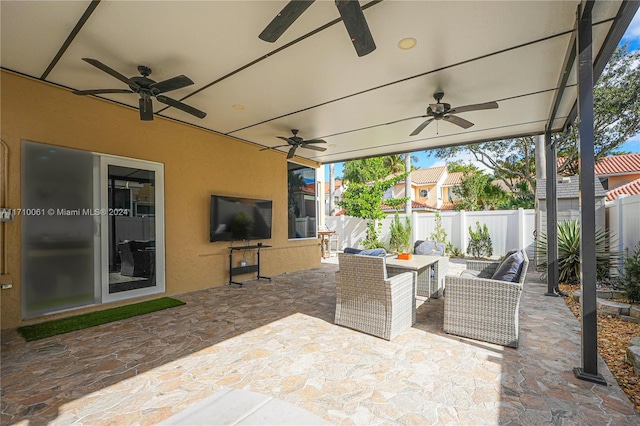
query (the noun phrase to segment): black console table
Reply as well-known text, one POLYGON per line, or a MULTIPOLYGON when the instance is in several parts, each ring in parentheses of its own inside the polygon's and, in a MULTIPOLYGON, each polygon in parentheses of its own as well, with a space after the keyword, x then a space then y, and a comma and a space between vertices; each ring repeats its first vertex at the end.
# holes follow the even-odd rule
POLYGON ((259 245, 232 246, 228 247, 230 251, 229 256, 229 284, 243 285, 242 283, 233 281, 234 275, 246 274, 256 272, 256 279, 267 279, 271 282, 271 277, 261 276, 260 273, 260 250, 264 248, 269 248, 272 246, 259 244, 259 245), (233 266, 233 255, 234 251, 246 251, 249 250, 257 250, 257 259, 256 264, 236 267, 233 266))

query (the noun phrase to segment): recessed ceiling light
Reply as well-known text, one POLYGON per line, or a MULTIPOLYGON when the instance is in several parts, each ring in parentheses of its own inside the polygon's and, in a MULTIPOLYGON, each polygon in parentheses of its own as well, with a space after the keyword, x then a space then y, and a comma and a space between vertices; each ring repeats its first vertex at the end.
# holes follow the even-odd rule
POLYGON ((416 38, 408 37, 403 39, 398 42, 398 47, 403 50, 407 50, 411 49, 416 46, 417 42, 416 38))
POLYGON ((232 105, 232 108, 236 110, 244 110, 245 108, 245 106, 240 104, 236 104, 232 105))

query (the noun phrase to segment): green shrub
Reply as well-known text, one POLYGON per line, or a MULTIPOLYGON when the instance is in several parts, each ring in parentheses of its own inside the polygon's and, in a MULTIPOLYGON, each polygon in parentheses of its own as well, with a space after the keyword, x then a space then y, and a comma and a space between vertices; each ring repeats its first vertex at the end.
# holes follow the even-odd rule
POLYGON ((469 229, 470 241, 467 250, 468 253, 475 257, 488 257, 493 254, 492 243, 486 223, 481 227, 479 222, 476 222, 476 232, 470 226, 469 229))
POLYGON ((458 248, 451 243, 450 242, 446 244, 446 246, 445 251, 448 256, 453 257, 464 257, 465 254, 458 248))
POLYGON ((431 234, 429 240, 447 244, 447 234, 445 230, 442 225, 442 220, 439 212, 435 212, 435 223, 436 225, 434 230, 431 234))
MULTIPOLYGON (((580 226, 578 220, 568 220, 558 224, 558 259, 559 281, 569 283, 575 283, 579 282, 580 272, 580 226)), ((611 251, 609 244, 609 236, 607 232, 600 229, 595 233, 596 247, 597 279, 603 279, 609 275, 609 269, 618 265, 618 253, 611 251)), ((536 249, 538 255, 543 261, 540 266, 543 270, 547 270, 546 256, 547 258, 547 236, 543 233, 537 244, 536 249)))
POLYGON ((403 225, 397 213, 396 213, 390 227, 390 234, 389 249, 393 252, 407 252, 409 247, 411 236, 411 223, 408 217, 405 218, 405 224, 403 225))
POLYGON ((377 221, 371 220, 367 222, 366 236, 365 239, 361 241, 362 246, 366 249, 385 248, 384 244, 378 239, 379 232, 378 228, 380 228, 382 224, 376 224, 377 221))
POLYGON ((627 299, 633 302, 640 302, 640 241, 636 246, 633 253, 630 257, 628 247, 626 250, 626 254, 623 263, 623 267, 616 281, 616 282, 623 290, 627 299))

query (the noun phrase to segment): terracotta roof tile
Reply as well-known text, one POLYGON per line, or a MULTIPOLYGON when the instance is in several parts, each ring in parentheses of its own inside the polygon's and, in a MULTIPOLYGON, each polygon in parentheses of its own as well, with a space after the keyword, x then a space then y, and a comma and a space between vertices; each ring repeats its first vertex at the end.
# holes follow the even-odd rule
MULTIPOLYGON (((640 172, 640 153, 635 154, 630 154, 606 157, 602 158, 595 166, 595 174, 599 176, 614 175, 618 174, 635 173, 640 172)), ((562 157, 557 159, 558 167, 560 167, 566 160, 566 158, 562 157)))
POLYGON ((430 184, 434 184, 438 182, 442 175, 446 170, 446 166, 441 166, 437 167, 432 167, 430 168, 413 170, 411 173, 411 178, 412 182, 419 185, 430 184))
POLYGON ((443 185, 444 186, 458 185, 462 183, 462 179, 465 173, 461 172, 455 172, 453 173, 449 173, 444 182, 443 185))
MULTIPOLYGON (((421 209, 428 208, 430 207, 422 203, 419 202, 411 200, 412 209, 421 209)), ((386 211, 392 210, 390 211, 397 210, 404 210, 404 204, 400 207, 396 209, 382 203, 381 208, 383 210, 388 210, 386 211)))
POLYGON ((640 194, 640 178, 630 182, 607 192, 606 195, 606 201, 612 201, 616 199, 618 195, 625 194, 630 196, 640 194))
POLYGON ((444 202, 441 207, 440 210, 453 210, 454 206, 452 202, 444 202))
POLYGON ((638 154, 631 154, 614 156, 602 158, 595 166, 595 170, 596 174, 601 175, 616 174, 634 172, 640 172, 640 153, 638 154))

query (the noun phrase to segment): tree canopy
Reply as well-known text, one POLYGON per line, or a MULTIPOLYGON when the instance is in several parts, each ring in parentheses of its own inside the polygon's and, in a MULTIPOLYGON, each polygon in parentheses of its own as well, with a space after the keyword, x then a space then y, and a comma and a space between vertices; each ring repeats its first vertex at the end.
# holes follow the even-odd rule
MULTIPOLYGON (((620 146, 629 139, 640 133, 640 51, 628 52, 625 45, 615 51, 594 88, 594 145, 596 161, 606 156, 621 154, 620 146)), ((496 179, 501 179, 513 195, 513 202, 528 204, 534 197, 536 183, 535 178, 535 137, 521 137, 521 138, 502 140, 470 145, 443 148, 428 152, 438 158, 450 161, 462 154, 471 154, 476 161, 482 164, 492 172, 496 179)), ((552 135, 557 147, 558 156, 567 158, 558 168, 558 173, 565 175, 577 175, 577 160, 579 156, 577 140, 577 125, 573 125, 569 133, 552 135)))
POLYGON ((463 177, 460 184, 452 189, 454 197, 453 205, 455 210, 462 210, 471 211, 502 208, 508 201, 508 197, 504 190, 492 183, 493 177, 486 174, 473 165, 464 165, 460 163, 455 163, 449 166, 449 171, 453 172, 457 171, 463 173, 463 177))
MULTIPOLYGON (((385 192, 406 178, 407 173, 405 169, 405 155, 398 154, 354 160, 345 162, 343 172, 343 179, 348 181, 347 188, 343 195, 343 201, 339 201, 338 205, 344 209, 347 215, 367 220, 367 237, 362 243, 367 248, 374 248, 382 245, 378 239, 380 220, 386 216, 381 208, 385 192)), ((384 199, 384 204, 394 208, 400 208, 409 198, 405 198, 384 199)), ((411 157, 411 162, 417 162, 417 157, 411 157)))
MULTIPOLYGON (((380 245, 378 238, 378 221, 384 218, 385 214, 381 208, 383 201, 383 196, 386 191, 405 178, 406 172, 390 179, 378 179, 368 183, 349 182, 347 189, 343 195, 344 199, 338 202, 339 206, 345 209, 345 215, 361 218, 367 220, 367 235, 366 239, 363 243, 366 248, 374 248, 380 245)), ((406 198, 385 199, 384 203, 392 207, 398 208, 404 204, 408 199, 406 198)))
MULTIPOLYGON (((343 179, 353 183, 363 183, 372 182, 376 180, 382 179, 392 174, 405 172, 405 155, 400 154, 368 158, 348 161, 344 163, 343 172, 343 179)), ((411 156, 411 163, 417 163, 417 157, 411 156)))
POLYGON ((343 169, 343 180, 348 180, 350 184, 357 183, 362 184, 380 179, 382 179, 390 174, 389 169, 385 166, 383 157, 373 157, 371 158, 359 159, 345 162, 343 169))

